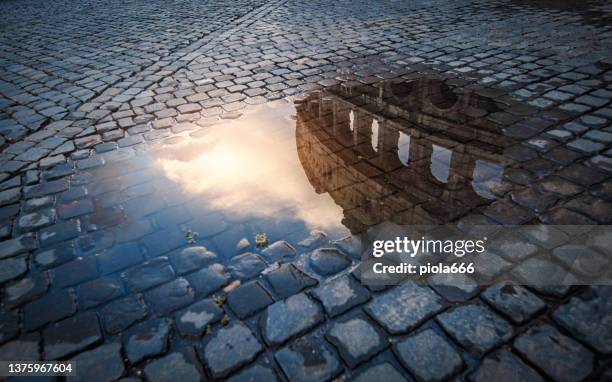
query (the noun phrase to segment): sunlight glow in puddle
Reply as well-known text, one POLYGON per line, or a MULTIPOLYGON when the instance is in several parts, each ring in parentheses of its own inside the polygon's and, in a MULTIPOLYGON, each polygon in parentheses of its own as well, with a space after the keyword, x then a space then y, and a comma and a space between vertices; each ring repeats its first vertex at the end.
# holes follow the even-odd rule
POLYGON ((156 163, 168 178, 180 184, 184 190, 201 197, 212 207, 234 217, 252 217, 258 219, 302 219, 308 228, 332 229, 341 228, 342 210, 327 193, 317 194, 305 176, 296 151, 295 134, 294 105, 287 101, 277 101, 248 109, 242 117, 207 127, 208 133, 200 138, 190 139, 183 143, 161 150, 156 156, 156 163))
MULTIPOLYGON (((212 125, 199 120, 204 127, 182 141, 167 142, 152 153, 156 169, 190 197, 189 207, 196 216, 220 212, 226 222, 246 225, 256 232, 273 230, 280 236, 319 228, 337 238, 342 234, 363 232, 372 226, 389 221, 404 224, 428 224, 432 222, 446 222, 496 199, 508 161, 495 153, 499 138, 479 134, 467 124, 462 108, 453 108, 459 96, 449 90, 441 92, 439 82, 423 80, 402 84, 384 83, 379 90, 367 85, 349 92, 336 88, 305 96, 299 100, 283 100, 246 108, 238 118, 215 121, 212 125), (452 134, 473 139, 464 143, 453 140, 452 134), (482 149, 491 146, 491 152, 482 149)), ((481 107, 484 113, 496 111, 497 107, 490 99, 469 93, 461 95, 462 103, 481 107)))

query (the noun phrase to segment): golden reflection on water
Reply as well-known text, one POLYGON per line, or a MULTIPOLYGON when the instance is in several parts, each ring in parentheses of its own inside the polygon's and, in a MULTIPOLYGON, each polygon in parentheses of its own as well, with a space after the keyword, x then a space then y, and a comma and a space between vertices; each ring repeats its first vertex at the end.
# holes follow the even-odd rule
POLYGON ((343 211, 327 193, 317 194, 305 175, 297 154, 295 135, 294 105, 285 100, 248 108, 239 119, 223 121, 205 128, 207 132, 203 137, 190 139, 176 145, 164 148, 156 153, 156 164, 169 179, 179 184, 187 192, 196 195, 211 208, 221 210, 228 216, 262 219, 301 219, 309 229, 320 229, 342 228, 343 211))

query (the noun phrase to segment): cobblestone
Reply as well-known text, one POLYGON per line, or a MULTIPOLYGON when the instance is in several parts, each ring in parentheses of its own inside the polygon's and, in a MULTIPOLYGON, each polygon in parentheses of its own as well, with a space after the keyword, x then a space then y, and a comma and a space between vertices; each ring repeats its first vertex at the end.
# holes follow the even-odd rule
POLYGON ((122 296, 124 293, 124 287, 120 280, 111 277, 107 278, 103 278, 90 281, 79 286, 79 305, 86 309, 97 306, 101 304, 122 296))
POLYGON ((244 325, 237 323, 225 328, 219 329, 205 346, 203 352, 204 359, 212 373, 213 377, 218 378, 226 376, 227 374, 254 359, 258 353, 262 351, 262 346, 253 335, 251 331, 244 325))
POLYGON ((271 369, 267 367, 258 365, 256 365, 247 368, 228 379, 229 382, 235 382, 258 381, 266 381, 275 382, 279 380, 275 372, 271 369))
POLYGON ((341 369, 340 362, 325 343, 307 336, 299 338, 275 354, 275 358, 288 378, 293 381, 311 381, 330 380, 335 376, 340 373, 341 369))
POLYGON ((5 290, 6 296, 6 302, 8 306, 16 306, 35 299, 43 295, 49 287, 50 281, 47 273, 41 273, 35 276, 23 278, 14 283, 7 285, 5 290))
POLYGON ((213 263, 217 256, 212 252, 201 246, 191 247, 183 249, 173 255, 169 256, 171 262, 175 271, 179 274, 185 274, 204 267, 213 263))
POLYGON ((262 258, 256 254, 250 253, 246 253, 232 259, 232 264, 227 268, 234 278, 239 279, 249 279, 254 277, 260 274, 266 267, 266 265, 262 258))
POLYGON ((40 360, 39 347, 40 341, 40 337, 38 333, 30 333, 32 334, 25 335, 17 339, 0 346, 0 355, 3 360, 14 361, 33 361, 40 360))
MULTIPOLYGON (((144 378, 150 381, 228 379, 328 380, 338 376, 347 380, 398 380, 455 378, 473 380, 593 380, 609 378, 609 293, 605 287, 522 287, 496 284, 487 288, 444 288, 436 277, 429 286, 363 287, 353 279, 363 249, 357 235, 345 236, 385 221, 443 223, 469 215, 503 224, 609 224, 612 164, 608 3, 598 0, 584 3, 509 0, 501 6, 482 0, 414 2, 313 2, 242 0, 235 2, 80 2, 1 2, 0 62, 0 358, 40 359, 39 348, 77 359, 93 380, 144 378), (283 177, 270 179, 257 165, 229 182, 196 165, 185 167, 171 180, 159 175, 143 157, 178 146, 172 165, 191 164, 190 151, 205 152, 209 147, 192 148, 190 138, 210 139, 216 124, 245 121, 260 104, 290 96, 296 135, 281 142, 297 147, 300 163, 318 198, 268 211, 267 197, 257 186, 252 208, 236 208, 185 192, 179 177, 198 179, 199 186, 231 184, 239 190, 251 175, 285 190, 283 177), (117 341, 156 319, 178 330, 163 349, 135 362, 117 341), (363 97, 359 84, 372 84, 383 98, 375 105, 406 113, 393 119, 345 95, 321 102, 310 92, 340 84, 363 97), (291 221, 313 214, 320 222, 329 216, 317 213, 317 202, 331 196, 344 224, 341 233, 291 221), (411 118, 404 147, 387 147, 392 124, 411 118), (363 131, 367 139, 354 147, 326 125, 363 131), (433 346, 450 359, 445 368, 414 367, 437 361, 422 349, 433 346), (82 318, 99 315, 106 335, 87 327, 82 318), (264 249, 253 244, 256 233, 265 233, 272 244, 264 249), (327 113, 327 104, 335 111, 313 123, 308 117, 315 109, 327 113), (372 336, 346 334, 353 325, 372 336), (499 173, 479 162, 498 161, 499 173), (67 333, 46 339, 57 325, 67 333), (403 352, 421 337, 423 346, 403 352), (446 149, 452 158, 447 167, 443 162, 446 149), (84 324, 86 331, 69 330, 84 324)), ((538 252, 517 233, 482 265, 491 279, 538 252)), ((237 145, 244 137, 235 135, 228 158, 252 155, 237 145)), ((566 247, 552 255, 564 266, 575 255, 566 247)))
POLYGON ((271 272, 266 275, 268 281, 274 290, 274 292, 282 298, 285 298, 302 291, 304 289, 316 285, 317 281, 300 270, 291 264, 282 264, 278 269, 271 272))
POLYGON ((317 304, 303 293, 300 293, 285 300, 277 302, 269 306, 261 320, 263 336, 267 343, 275 345, 280 344, 297 335, 311 328, 323 319, 322 311, 317 304))
POLYGON ((394 350, 405 367, 419 379, 424 381, 443 380, 448 379, 462 368, 463 362, 458 352, 441 335, 437 334, 431 329, 427 329, 415 335, 397 342, 394 346, 394 350))
POLYGON ((566 381, 576 381, 584 379, 591 371, 593 367, 593 354, 577 342, 562 334, 556 329, 549 325, 541 325, 533 328, 516 339, 513 346, 521 354, 532 363, 536 364, 552 379, 566 381))
POLYGON ((279 241, 272 244, 267 248, 261 252, 263 259, 270 263, 281 261, 287 261, 291 260, 295 257, 296 253, 295 249, 288 243, 284 241, 279 241))
POLYGON ((59 322, 45 329, 43 335, 45 360, 55 360, 65 357, 82 350, 102 340, 102 336, 97 315, 94 313, 84 313, 84 314, 72 317, 59 322))
POLYGON ((75 299, 73 291, 69 289, 65 289, 48 294, 37 300, 28 303, 24 308, 24 313, 26 317, 24 321, 24 328, 29 331, 36 329, 49 323, 63 319, 75 313, 76 309, 75 299))
POLYGON ((186 276, 187 279, 197 295, 203 296, 207 296, 225 286, 229 283, 229 276, 227 275, 223 266, 219 264, 213 264, 213 265, 186 276))
POLYGON ((73 286, 90 280, 96 278, 98 274, 96 259, 92 257, 78 257, 71 261, 63 264, 53 269, 54 276, 55 280, 54 283, 56 286, 63 287, 73 286))
POLYGON ((36 243, 34 238, 27 236, 21 236, 14 239, 7 240, 0 243, 0 258, 6 258, 36 249, 36 243))
POLYGON ((164 257, 159 257, 122 273, 129 287, 136 291, 142 291, 163 283, 173 280, 175 275, 173 270, 168 262, 168 258, 164 257))
POLYGON ((477 370, 469 376, 470 381, 481 382, 495 380, 500 382, 521 380, 524 381, 545 381, 538 373, 528 366, 516 356, 509 352, 504 350, 500 350, 485 359, 477 370))
POLYGON ((545 309, 546 305, 543 301, 523 287, 515 285, 503 284, 505 285, 497 284, 486 289, 482 295, 483 299, 489 303, 516 324, 521 324, 530 319, 535 315, 545 309))
POLYGON ((313 295, 321 302, 327 314, 333 317, 341 314, 355 306, 365 302, 371 297, 367 289, 348 276, 342 276, 322 285, 313 291, 313 295))
POLYGON ((556 321, 568 330, 578 339, 583 341, 604 354, 609 354, 612 350, 612 333, 610 327, 607 323, 610 319, 610 314, 611 310, 608 305, 612 302, 609 296, 611 292, 610 288, 604 287, 591 287, 580 296, 574 297, 566 304, 559 307, 555 312, 553 316, 556 321))
POLYGON ((157 382, 168 382, 178 380, 189 382, 193 382, 200 381, 202 377, 201 373, 193 363, 187 360, 184 354, 174 352, 164 357, 153 361, 147 364, 144 369, 145 374, 150 381, 157 382))
POLYGON ((182 278, 178 278, 173 281, 155 288, 145 294, 146 298, 150 303, 154 311, 160 315, 164 315, 187 305, 194 300, 194 293, 186 279, 182 278))
POLYGON ((75 363, 79 365, 79 374, 73 379, 76 381, 83 381, 106 382, 118 379, 122 376, 125 370, 121 354, 121 345, 117 343, 111 343, 103 345, 92 350, 81 353, 72 359, 75 363))
POLYGON ((351 368, 368 359, 385 348, 387 344, 382 333, 365 319, 357 317, 352 319, 338 321, 334 323, 327 333, 327 337, 331 343, 336 346, 342 358, 348 363, 351 368))
POLYGON ((410 380, 400 374, 397 369, 388 363, 384 363, 372 366, 357 375, 353 380, 359 382, 365 382, 378 379, 386 381, 395 382, 405 382, 410 380))
POLYGON ((38 251, 34 253, 34 262, 39 266, 43 268, 49 268, 57 266, 67 262, 71 260, 75 257, 76 252, 73 244, 69 242, 64 242, 64 243, 38 251))
POLYGON ((114 301, 105 307, 102 314, 104 326, 105 330, 109 333, 114 334, 118 333, 126 329, 139 320, 145 317, 147 313, 147 309, 144 303, 141 295, 130 295, 130 296, 114 301))
POLYGON ((431 289, 410 283, 406 283, 401 286, 397 287, 385 293, 377 299, 367 304, 366 311, 371 316, 388 331, 393 334, 400 334, 405 333, 416 327, 421 323, 438 312, 443 308, 442 301, 431 289), (403 304, 397 304, 397 301, 403 301, 403 304))
POLYGON ((132 364, 138 363, 142 359, 164 353, 168 345, 168 339, 170 332, 170 325, 164 320, 159 319, 142 323, 134 326, 125 333, 125 347, 127 357, 132 364))
POLYGON ((223 310, 216 305, 212 300, 202 300, 193 304, 176 314, 176 325, 181 335, 199 337, 206 331, 208 326, 220 320, 223 314, 223 310))
POLYGON ((350 259, 345 255, 336 249, 322 248, 324 249, 317 249, 312 255, 310 259, 310 265, 316 272, 324 276, 326 276, 337 273, 350 265, 350 259))
POLYGON ((437 317, 438 321, 447 332, 464 347, 471 352, 478 354, 482 354, 506 341, 511 338, 513 330, 511 325, 488 309, 479 305, 460 306, 451 311, 443 313, 437 317))
POLYGON ((227 295, 228 306, 234 311, 239 318, 245 318, 263 309, 274 302, 274 301, 266 290, 257 282, 250 282, 230 291, 227 295))
POLYGON ((19 333, 19 318, 18 311, 13 311, 2 308, 0 311, 0 344, 4 343, 16 337, 19 333))

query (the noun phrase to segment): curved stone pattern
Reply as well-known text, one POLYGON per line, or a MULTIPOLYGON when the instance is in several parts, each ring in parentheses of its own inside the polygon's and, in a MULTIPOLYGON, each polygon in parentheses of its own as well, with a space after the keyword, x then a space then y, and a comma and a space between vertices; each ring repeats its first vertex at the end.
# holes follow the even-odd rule
MULTIPOLYGON (((74 359, 87 381, 144 378, 149 381, 250 380, 328 381, 333 379, 402 381, 451 379, 475 381, 611 380, 610 287, 515 286, 503 284, 458 290, 408 284, 393 286, 360 285, 359 259, 368 246, 367 236, 393 231, 393 224, 610 224, 612 220, 612 78, 610 6, 606 1, 483 0, 335 1, 248 0, 207 2, 20 0, 0 3, 0 360, 74 359)), ((481 264, 490 279, 539 252, 536 231, 531 245, 519 240, 518 232, 501 239, 500 252, 481 264)), ((550 255, 561 268, 577 260, 576 248, 567 243, 550 255)), ((581 271, 589 272, 608 267, 595 249, 581 271)), ((594 247, 611 248, 610 237, 594 237, 594 247)))

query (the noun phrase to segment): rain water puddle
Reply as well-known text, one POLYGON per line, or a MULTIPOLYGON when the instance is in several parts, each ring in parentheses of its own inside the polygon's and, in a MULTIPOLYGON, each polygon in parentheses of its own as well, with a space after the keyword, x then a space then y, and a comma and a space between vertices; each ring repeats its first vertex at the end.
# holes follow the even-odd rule
MULTIPOLYGON (((180 235, 201 242, 227 257, 254 248, 256 234, 265 234, 270 243, 283 239, 296 244, 314 230, 321 230, 333 239, 363 232, 369 227, 387 221, 412 225, 451 222, 494 201, 508 161, 499 154, 511 141, 500 135, 501 127, 486 117, 501 110, 497 103, 472 91, 456 91, 442 81, 424 79, 407 82, 386 82, 376 85, 342 86, 294 99, 277 101, 249 107, 237 118, 219 120, 204 127, 193 125, 194 129, 160 144, 135 160, 106 165, 93 171, 95 181, 90 190, 99 210, 89 221, 99 229, 109 220, 107 210, 120 210, 122 221, 119 236, 138 237, 142 225, 166 230, 167 242, 180 235)), ((142 241, 149 251, 158 251, 146 236, 142 241)))

